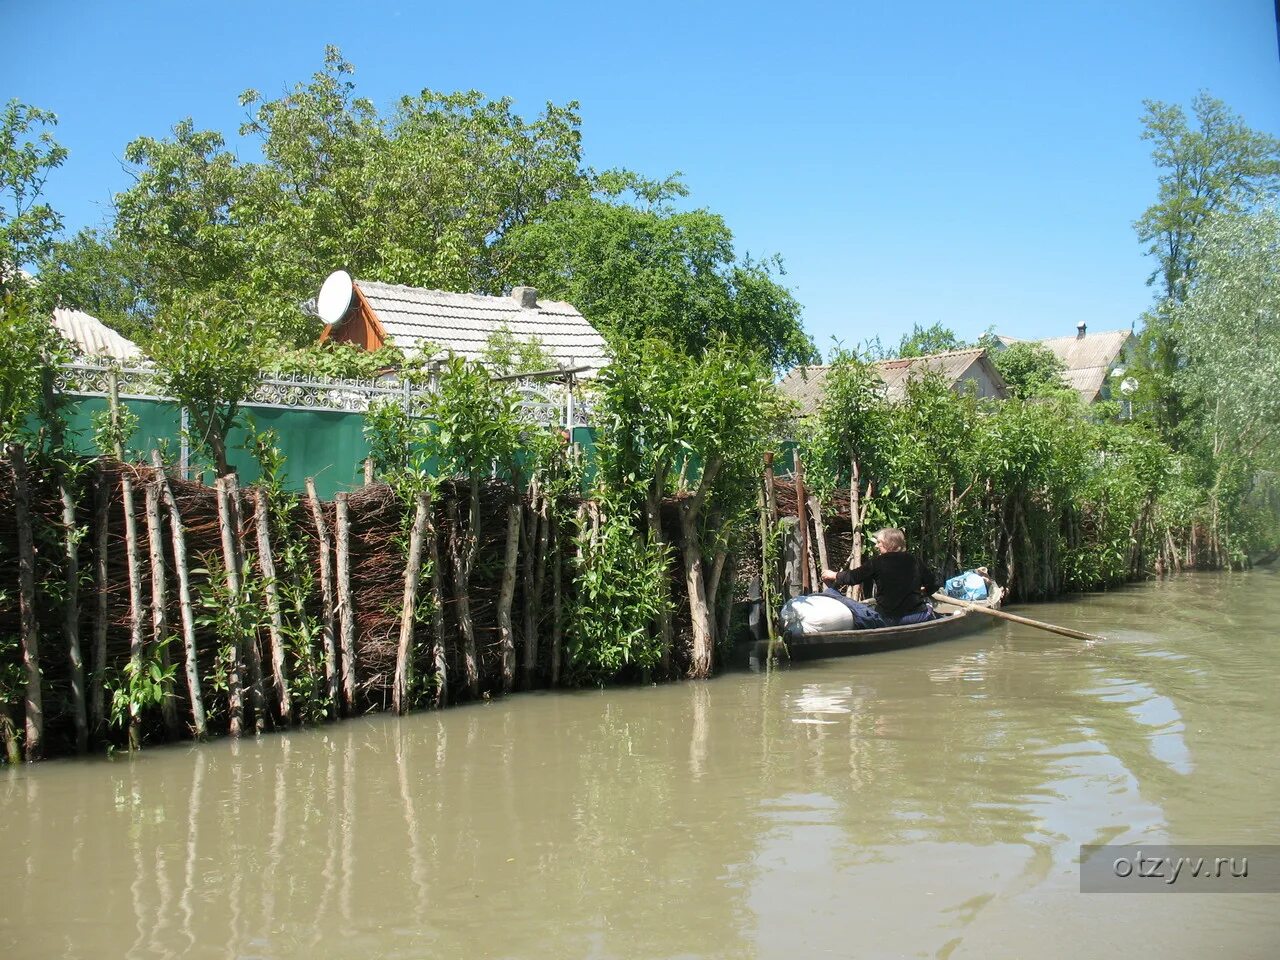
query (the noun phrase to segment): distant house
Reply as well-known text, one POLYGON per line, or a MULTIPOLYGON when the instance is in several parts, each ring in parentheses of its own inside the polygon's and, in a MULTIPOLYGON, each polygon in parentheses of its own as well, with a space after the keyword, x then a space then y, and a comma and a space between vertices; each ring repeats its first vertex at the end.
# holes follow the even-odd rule
POLYGON ((516 286, 509 296, 464 294, 368 281, 356 281, 340 270, 326 281, 315 306, 327 324, 320 341, 352 343, 371 351, 390 344, 411 355, 430 348, 475 360, 482 358, 491 336, 502 331, 524 342, 536 338, 561 367, 587 367, 590 375, 609 362, 603 337, 570 303, 538 299, 536 288, 516 286))
MULTIPOLYGON (((1118 367, 1126 365, 1131 361, 1135 343, 1134 334, 1128 330, 1109 331, 1089 334, 1085 321, 1077 325, 1077 335, 1031 341, 1046 347, 1066 365, 1062 377, 1067 385, 1076 390, 1084 403, 1089 404, 1102 400, 1111 399, 1111 373, 1118 367)), ((1006 347, 1021 341, 1012 337, 998 336, 998 340, 1006 347)))
MULTIPOLYGON (((918 357, 879 361, 872 365, 882 380, 886 396, 891 400, 900 400, 905 396, 906 384, 913 377, 928 372, 939 374, 954 392, 973 391, 980 397, 1003 399, 1008 396, 1007 386, 984 349, 969 349, 918 357)), ((830 366, 798 366, 788 372, 779 385, 782 392, 799 405, 801 417, 816 413, 825 389, 825 382, 830 366)))
POLYGON ((112 360, 120 363, 143 361, 143 353, 135 344, 91 315, 78 310, 56 308, 51 319, 52 325, 69 344, 77 357, 93 360, 112 360))

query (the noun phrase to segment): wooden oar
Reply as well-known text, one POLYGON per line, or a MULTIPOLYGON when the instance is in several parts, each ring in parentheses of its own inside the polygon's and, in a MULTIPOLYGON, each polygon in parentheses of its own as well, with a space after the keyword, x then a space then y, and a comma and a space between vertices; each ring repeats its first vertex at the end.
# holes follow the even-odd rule
POLYGON ((1105 638, 1093 634, 1036 620, 951 597, 941 593, 934 593, 933 600, 949 604, 975 612, 1037 628, 1068 637, 1101 643, 1105 638))

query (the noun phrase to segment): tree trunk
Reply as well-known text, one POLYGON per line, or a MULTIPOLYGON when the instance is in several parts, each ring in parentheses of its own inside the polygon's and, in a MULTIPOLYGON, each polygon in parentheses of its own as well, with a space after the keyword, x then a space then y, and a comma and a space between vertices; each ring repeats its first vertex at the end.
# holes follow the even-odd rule
POLYGON ((680 518, 685 576, 688 593, 693 635, 691 660, 688 675, 691 679, 707 678, 711 674, 714 644, 714 627, 705 589, 701 541, 698 529, 696 508, 691 498, 680 502, 680 518))
POLYGON ((497 618, 500 648, 502 656, 502 688, 504 693, 508 693, 513 689, 516 663, 516 657, 512 618, 512 611, 518 567, 518 552, 520 532, 521 508, 518 502, 513 502, 508 507, 507 515, 506 540, 502 578, 497 608, 497 618))
POLYGON ((334 619, 334 576, 332 566, 330 540, 322 504, 317 494, 313 478, 306 478, 306 489, 317 534, 323 605, 322 636, 325 659, 326 697, 331 706, 332 716, 336 718, 340 711, 339 670, 334 619))
POLYGON ((288 681, 283 618, 279 597, 278 577, 274 561, 270 529, 270 507, 267 493, 261 486, 254 489, 254 507, 259 569, 263 578, 264 593, 267 609, 273 683, 279 715, 284 723, 290 723, 292 718, 291 692, 288 681))
MULTIPOLYGON (((161 665, 167 675, 171 663, 168 651, 167 590, 163 544, 163 528, 159 506, 160 494, 157 482, 153 480, 145 489, 145 511, 147 524, 151 575, 151 605, 153 642, 159 654, 161 665)), ((181 736, 182 730, 173 693, 172 679, 166 679, 163 684, 164 694, 161 706, 163 720, 170 739, 177 739, 181 736)))
POLYGON ((349 495, 341 491, 335 498, 337 603, 339 619, 339 636, 342 676, 342 697, 344 710, 349 714, 354 710, 356 695, 355 615, 351 585, 350 560, 350 530, 349 495))
POLYGON ((158 453, 153 452, 152 459, 157 471, 156 480, 169 513, 175 565, 179 588, 179 601, 183 630, 189 698, 191 703, 193 729, 196 738, 203 740, 207 734, 205 713, 198 667, 196 642, 185 537, 181 516, 161 464, 158 453))
POLYGON ((420 492, 417 499, 416 511, 411 530, 408 555, 404 575, 404 587, 402 601, 401 622, 393 689, 393 710, 399 715, 403 715, 409 707, 409 691, 412 681, 412 661, 411 654, 417 599, 417 590, 422 564, 423 539, 430 507, 429 495, 420 492))
POLYGON ((14 478, 15 519, 18 540, 20 633, 23 664, 26 676, 25 719, 25 754, 28 762, 42 758, 44 724, 39 653, 39 639, 36 609, 35 554, 29 489, 24 450, 20 444, 9 444, 8 453, 14 478))
MULTIPOLYGON (((219 525, 227 590, 230 604, 234 607, 241 602, 240 566, 234 527, 234 514, 231 504, 226 477, 218 477, 215 484, 219 517, 219 525)), ((227 637, 229 646, 227 671, 229 735, 235 739, 243 735, 244 715, 243 693, 241 679, 240 636, 227 637)))

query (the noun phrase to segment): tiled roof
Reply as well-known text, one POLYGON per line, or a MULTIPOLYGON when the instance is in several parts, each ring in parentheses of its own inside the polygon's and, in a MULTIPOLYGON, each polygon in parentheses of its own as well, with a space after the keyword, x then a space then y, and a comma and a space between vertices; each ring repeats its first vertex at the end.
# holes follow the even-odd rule
POLYGON ((80 355, 121 360, 137 360, 143 357, 142 351, 132 342, 90 315, 81 311, 62 308, 57 308, 53 311, 52 324, 80 355))
MULTIPOLYGON (((900 400, 905 394, 906 383, 912 376, 927 371, 938 373, 953 387, 978 363, 1000 396, 1006 395, 1006 385, 983 349, 970 349, 936 354, 920 357, 878 361, 872 365, 884 383, 887 397, 900 400)), ((830 367, 823 365, 792 368, 778 385, 783 394, 797 402, 802 416, 816 413, 825 389, 825 380, 830 367)))
POLYGON ((411 353, 424 344, 432 344, 448 352, 471 359, 480 359, 491 335, 503 328, 522 341, 536 336, 545 350, 563 365, 585 366, 597 369, 609 362, 603 337, 570 303, 539 299, 535 307, 523 308, 515 298, 455 293, 367 281, 355 281, 395 346, 411 353))

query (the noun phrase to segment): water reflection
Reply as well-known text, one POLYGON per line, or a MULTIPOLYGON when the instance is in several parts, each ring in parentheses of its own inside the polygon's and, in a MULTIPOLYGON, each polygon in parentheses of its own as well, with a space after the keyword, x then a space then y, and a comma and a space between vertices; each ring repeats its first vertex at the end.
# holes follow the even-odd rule
MULTIPOLYGON (((55 763, 0 774, 0 854, 14 886, 0 913, 0 956, 279 957, 462 955, 504 957, 721 957, 841 955, 971 956, 1026 929, 1001 955, 1071 955, 1082 947, 1065 933, 1109 929, 1134 907, 1115 898, 1076 902, 1074 860, 1079 843, 1184 840, 1254 841, 1280 834, 1274 799, 1280 773, 1274 682, 1276 596, 1214 580, 1212 602, 1230 604, 1239 626, 1222 637, 1205 637, 1193 617, 1151 628, 1155 610, 1199 596, 1169 583, 1042 609, 1042 615, 1114 635, 1098 648, 1002 626, 953 644, 671 687, 528 696, 400 719, 379 717, 255 740, 155 751, 113 762, 55 763), (1101 622, 1127 618, 1130 628, 1108 632, 1101 622), (1050 895, 1059 907, 1033 924, 1050 895)), ((1241 898, 1193 898, 1203 930, 1275 931, 1275 922, 1241 898)), ((1168 906, 1142 905, 1139 916, 1155 923, 1168 906)))

